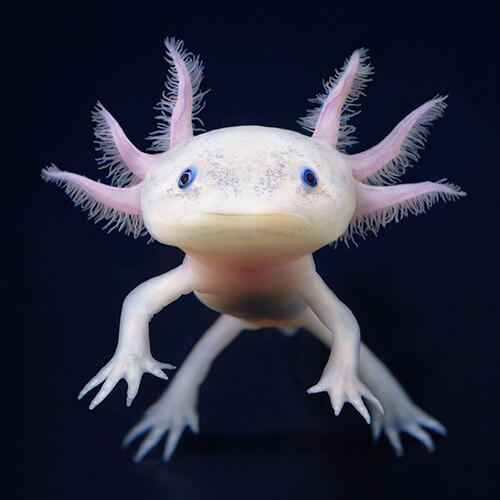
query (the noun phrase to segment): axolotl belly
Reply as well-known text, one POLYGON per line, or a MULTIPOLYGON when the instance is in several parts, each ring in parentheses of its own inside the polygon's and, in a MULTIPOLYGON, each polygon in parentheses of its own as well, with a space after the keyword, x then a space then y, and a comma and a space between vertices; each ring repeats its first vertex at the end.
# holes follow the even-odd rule
POLYGON ((305 310, 306 305, 302 299, 298 297, 279 296, 262 294, 248 295, 237 295, 230 297, 222 295, 214 295, 195 293, 199 300, 207 306, 215 311, 247 320, 260 326, 290 326, 290 320, 305 310))
POLYGON ((382 142, 360 153, 347 154, 354 128, 348 122, 372 72, 365 49, 356 50, 337 75, 324 83, 324 93, 313 100, 318 105, 300 122, 312 135, 270 127, 250 126, 229 127, 193 135, 193 119, 202 106, 202 65, 199 58, 184 50, 182 42, 166 39, 167 57, 172 66, 165 93, 159 103, 159 128, 151 135, 153 153, 140 152, 129 140, 112 115, 99 103, 94 112, 98 148, 103 154, 99 162, 110 168, 111 186, 52 166, 42 170, 42 177, 63 187, 71 198, 97 220, 107 220, 105 227, 137 236, 148 235, 153 240, 182 249, 187 256, 179 266, 136 287, 123 301, 117 348, 111 360, 84 386, 78 398, 103 383, 90 405, 91 410, 102 402, 122 377, 128 382, 127 405, 131 404, 138 391, 142 376, 146 371, 166 380, 164 369, 174 368, 153 358, 150 349, 148 324, 154 314, 186 293, 194 293, 202 303, 221 314, 199 340, 162 397, 126 437, 126 444, 149 430, 135 457, 138 461, 168 432, 164 458, 169 460, 186 425, 198 432, 197 396, 199 388, 216 356, 244 329, 272 326, 293 330, 303 326, 330 348, 330 357, 319 380, 308 392, 327 392, 336 415, 349 401, 372 426, 374 439, 384 431, 398 455, 402 454, 400 432, 408 432, 432 451, 434 442, 424 428, 444 434, 445 428, 414 404, 384 364, 361 343, 359 325, 348 307, 340 301, 315 270, 312 253, 333 241, 348 241, 358 234, 375 233, 383 226, 410 213, 419 214, 440 199, 455 199, 465 194, 458 187, 445 181, 392 184, 417 157, 426 137, 426 125, 442 114, 446 98, 436 97, 410 112, 382 142))
POLYGON ((307 269, 314 266, 311 257, 306 257, 293 262, 276 266, 251 266, 247 265, 233 266, 226 269, 207 267, 198 264, 191 260, 191 270, 196 273, 201 284, 200 289, 205 291, 194 291, 195 296, 204 304, 215 311, 243 319, 257 326, 271 326, 294 327, 297 322, 297 316, 306 311, 307 305, 301 297, 294 294, 294 290, 299 290, 300 279, 305 279, 307 269))

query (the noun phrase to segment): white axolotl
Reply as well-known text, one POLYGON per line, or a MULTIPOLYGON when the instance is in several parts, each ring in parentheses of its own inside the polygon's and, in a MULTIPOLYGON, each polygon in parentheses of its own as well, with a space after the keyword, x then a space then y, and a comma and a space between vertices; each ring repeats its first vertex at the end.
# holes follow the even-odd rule
POLYGON ((154 154, 143 153, 133 146, 109 112, 100 103, 93 114, 103 167, 110 167, 111 186, 50 166, 42 171, 42 177, 63 187, 72 200, 97 220, 107 220, 106 228, 117 228, 136 237, 145 234, 162 243, 179 247, 187 255, 179 267, 145 282, 128 294, 123 303, 117 348, 111 360, 82 389, 79 398, 103 382, 102 387, 90 404, 90 409, 97 407, 123 377, 128 383, 127 406, 135 399, 144 371, 167 380, 164 370, 174 366, 154 360, 150 351, 148 324, 154 314, 183 295, 193 292, 203 304, 222 314, 199 340, 163 396, 146 413, 124 440, 127 444, 146 431, 150 430, 134 458, 140 461, 168 430, 164 459, 169 460, 186 425, 198 433, 197 392, 215 357, 243 330, 274 326, 289 333, 303 326, 333 349, 320 379, 308 393, 328 392, 336 416, 347 401, 352 404, 372 427, 374 439, 383 431, 399 456, 403 453, 400 437, 402 431, 411 434, 432 451, 434 443, 424 427, 444 435, 445 427, 416 406, 382 362, 361 343, 359 325, 348 307, 341 302, 316 272, 312 253, 330 243, 370 231, 376 233, 379 228, 410 213, 419 214, 439 199, 452 199, 466 195, 456 186, 443 181, 385 185, 397 179, 417 156, 427 134, 425 126, 441 114, 445 107, 444 97, 433 98, 410 113, 378 145, 358 154, 347 155, 344 146, 353 142, 348 119, 372 72, 365 49, 356 50, 336 76, 325 83, 325 93, 314 99, 318 106, 300 121, 313 137, 288 130, 257 126, 236 126, 193 135, 193 119, 200 109, 204 93, 200 91, 203 67, 200 59, 187 52, 180 41, 168 38, 165 43, 170 69, 165 92, 160 101, 159 129, 152 134, 154 154))

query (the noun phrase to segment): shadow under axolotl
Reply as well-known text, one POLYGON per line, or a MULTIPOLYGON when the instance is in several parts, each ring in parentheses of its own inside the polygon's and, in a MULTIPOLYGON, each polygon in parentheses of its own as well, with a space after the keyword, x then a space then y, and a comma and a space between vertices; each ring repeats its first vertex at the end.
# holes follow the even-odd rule
POLYGON ((366 445, 366 435, 327 436, 319 434, 292 434, 270 436, 222 437, 214 434, 185 440, 170 463, 161 462, 161 450, 155 450, 140 464, 130 466, 127 473, 140 478, 141 483, 149 485, 155 493, 161 493, 163 498, 188 499, 283 498, 308 498, 327 493, 334 498, 361 498, 367 495, 377 498, 418 498, 419 491, 418 476, 423 473, 426 478, 426 489, 431 485, 435 492, 446 489, 446 483, 435 470, 432 456, 423 449, 417 450, 412 448, 412 458, 402 461, 396 458, 388 443, 376 449, 366 445), (401 490, 401 474, 408 479, 401 490), (397 488, 389 485, 390 477, 397 483, 397 488))

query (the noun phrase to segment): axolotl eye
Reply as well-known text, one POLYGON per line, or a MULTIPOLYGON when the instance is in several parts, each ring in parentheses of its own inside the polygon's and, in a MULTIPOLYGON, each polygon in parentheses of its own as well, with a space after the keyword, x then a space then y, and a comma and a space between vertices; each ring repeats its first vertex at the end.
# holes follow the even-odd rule
POLYGON ((304 168, 302 171, 302 178, 303 182, 309 187, 312 188, 316 186, 318 182, 317 176, 314 171, 309 168, 304 168))
POLYGON ((194 180, 196 176, 196 170, 193 166, 189 168, 185 169, 180 176, 178 181, 178 185, 181 189, 185 188, 191 184, 194 180))

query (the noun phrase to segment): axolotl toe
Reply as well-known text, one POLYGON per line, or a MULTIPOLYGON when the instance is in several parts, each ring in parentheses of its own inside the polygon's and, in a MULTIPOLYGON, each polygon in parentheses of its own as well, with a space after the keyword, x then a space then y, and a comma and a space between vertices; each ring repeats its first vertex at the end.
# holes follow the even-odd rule
POLYGON ((163 244, 177 246, 185 252, 184 262, 179 266, 134 288, 123 301, 117 348, 111 360, 81 389, 80 398, 102 383, 89 408, 99 405, 122 377, 128 382, 127 405, 132 404, 145 371, 167 380, 164 370, 174 367, 156 360, 150 352, 148 325, 154 314, 183 295, 193 292, 201 302, 221 314, 214 324, 202 335, 166 391, 125 438, 126 444, 149 430, 135 457, 139 461, 168 432, 164 455, 169 460, 186 426, 198 433, 197 392, 216 356, 243 330, 272 326, 289 333, 303 326, 332 349, 320 380, 308 392, 328 392, 336 416, 349 401, 372 427, 375 439, 383 430, 399 456, 403 453, 400 432, 410 433, 432 451, 434 442, 425 428, 444 434, 446 429, 439 422, 415 405, 384 364, 360 340, 360 327, 348 307, 339 300, 317 273, 312 253, 331 242, 347 241, 411 214, 419 214, 439 199, 457 199, 466 193, 446 181, 394 184, 417 157, 424 144, 428 126, 445 109, 445 97, 436 97, 409 113, 382 142, 358 154, 348 154, 345 147, 352 143, 353 126, 347 123, 372 72, 365 49, 356 50, 336 76, 325 83, 324 93, 315 98, 316 105, 301 122, 311 136, 276 128, 253 126, 230 127, 193 135, 193 122, 202 106, 203 93, 200 89, 203 67, 200 59, 185 50, 181 41, 167 39, 165 45, 171 69, 160 104, 159 129, 152 134, 152 153, 144 153, 132 145, 114 118, 99 102, 93 114, 101 166, 109 168, 110 185, 50 166, 42 171, 42 177, 63 187, 72 200, 109 229, 115 228, 137 237, 144 234, 163 244))

